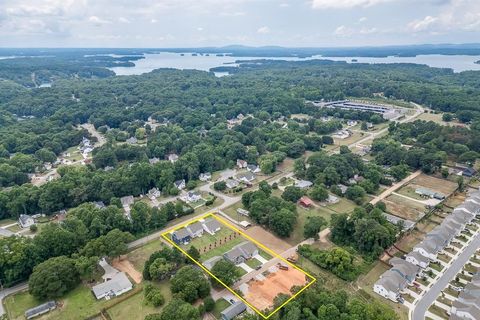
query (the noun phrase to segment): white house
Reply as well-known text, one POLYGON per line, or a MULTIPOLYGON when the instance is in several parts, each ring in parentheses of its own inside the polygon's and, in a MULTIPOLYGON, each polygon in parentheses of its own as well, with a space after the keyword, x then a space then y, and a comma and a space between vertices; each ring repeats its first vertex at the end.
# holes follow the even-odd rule
POLYGON ((423 256, 431 260, 432 261, 436 261, 438 252, 443 249, 443 247, 439 247, 432 239, 425 239, 416 246, 413 248, 413 252, 417 252, 423 256))
POLYGON ((189 232, 192 238, 199 237, 201 237, 203 234, 204 230, 203 226, 200 222, 196 222, 187 226, 186 228, 189 232))
POLYGON ((241 159, 237 159, 237 162, 236 163, 238 168, 242 169, 247 167, 248 164, 247 161, 241 159))
POLYGON ((244 172, 246 173, 241 173, 236 176, 237 180, 246 184, 250 184, 254 181, 256 177, 255 176, 252 172, 244 172))
POLYGON ((91 288, 97 300, 104 298, 108 300, 113 297, 115 297, 129 291, 133 288, 132 284, 124 272, 120 272, 116 274, 110 279, 91 288))
POLYGON ((221 230, 221 225, 216 219, 212 218, 209 218, 202 222, 203 229, 208 233, 212 235, 221 230))
POLYGON ((210 172, 205 172, 207 173, 201 173, 199 177, 199 180, 205 182, 211 180, 211 176, 212 177, 210 172))
POLYGON ((422 268, 423 269, 427 268, 430 262, 430 259, 424 256, 418 252, 416 251, 412 252, 411 252, 405 256, 405 260, 413 264, 422 268))
POLYGON ((150 198, 148 199, 154 200, 161 195, 161 193, 158 188, 153 187, 155 188, 150 189, 147 194, 147 196, 150 198))
POLYGON ((174 182, 174 184, 177 189, 182 190, 186 187, 186 183, 184 179, 180 180, 178 180, 174 182))
POLYGON ((18 223, 22 228, 28 228, 33 225, 35 224, 34 218, 28 215, 22 214, 19 216, 18 223))
POLYGON ((201 200, 201 195, 199 192, 195 191, 189 191, 183 198, 183 200, 189 203, 197 202, 197 201, 201 200))
POLYGON ((259 167, 259 166, 251 164, 249 165, 247 165, 247 170, 253 173, 259 173, 261 171, 259 167))
POLYGON ((167 160, 171 162, 171 163, 175 163, 178 160, 179 156, 177 154, 173 153, 167 155, 167 160))
POLYGON ((306 180, 299 180, 295 185, 295 187, 302 189, 305 189, 310 187, 314 184, 310 181, 306 180))
POLYGON ((226 185, 228 189, 232 189, 237 187, 239 186, 239 182, 233 179, 228 179, 224 182, 226 182, 226 185))
POLYGON ((389 270, 383 274, 379 280, 375 283, 373 288, 374 292, 382 296, 395 302, 399 302, 398 301, 400 297, 400 292, 404 290, 407 284, 407 280, 405 280, 399 273, 389 270))

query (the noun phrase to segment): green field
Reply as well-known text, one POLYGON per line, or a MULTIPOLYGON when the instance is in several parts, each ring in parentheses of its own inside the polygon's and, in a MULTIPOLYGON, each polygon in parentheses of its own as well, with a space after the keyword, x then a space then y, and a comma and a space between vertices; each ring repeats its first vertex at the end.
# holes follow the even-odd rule
POLYGON ((332 210, 338 213, 348 213, 352 212, 357 205, 353 202, 347 199, 339 197, 339 202, 335 204, 329 205, 328 204, 327 208, 332 210))
POLYGON ((134 266, 138 271, 142 272, 145 263, 148 259, 152 253, 161 250, 164 245, 160 239, 156 239, 138 248, 133 250, 127 254, 128 259, 134 266))
POLYGON ((159 313, 168 302, 172 299, 172 295, 170 289, 169 283, 166 281, 158 283, 154 283, 161 291, 165 301, 164 305, 156 308, 145 303, 143 291, 139 292, 138 294, 134 295, 109 309, 107 311, 110 316, 112 320, 120 320, 124 319, 135 320, 142 320, 149 314, 155 313, 159 313))
POLYGON ((204 253, 201 254, 201 261, 205 261, 215 256, 220 256, 231 249, 235 246, 243 242, 247 241, 245 238, 241 237, 237 237, 221 246, 204 253))
MULTIPOLYGON (((70 320, 83 320, 96 314, 109 303, 115 300, 113 299, 108 301, 104 300, 96 300, 88 287, 81 285, 69 293, 59 301, 63 306, 43 316, 42 319, 55 320, 69 319, 70 320)), ((5 306, 10 320, 25 319, 24 314, 25 310, 36 306, 46 301, 39 301, 27 292, 24 292, 5 298, 5 306)))
POLYGON ((220 299, 216 301, 214 309, 212 312, 214 316, 218 319, 222 318, 220 313, 228 307, 230 306, 230 303, 224 299, 220 299))
POLYGON ((258 260, 254 258, 248 260, 247 259, 246 264, 253 269, 255 269, 257 267, 262 265, 262 263, 258 260))
POLYGON ((332 214, 337 213, 325 207, 314 207, 310 209, 306 209, 300 206, 297 206, 297 210, 298 214, 297 223, 292 233, 289 238, 285 239, 289 244, 295 245, 299 243, 305 239, 303 234, 305 225, 309 217, 319 216, 325 218, 329 222, 332 214))
POLYGON ((211 244, 213 244, 220 240, 224 241, 223 240, 233 235, 235 232, 231 229, 223 225, 222 225, 221 229, 215 235, 211 235, 206 232, 205 231, 201 237, 194 238, 188 245, 183 246, 182 245, 183 249, 187 250, 191 247, 193 246, 199 250, 201 250, 206 247, 207 247, 211 244))
POLYGON ((2 219, 4 220, 0 220, 0 227, 1 227, 12 224, 18 222, 12 219, 2 219))

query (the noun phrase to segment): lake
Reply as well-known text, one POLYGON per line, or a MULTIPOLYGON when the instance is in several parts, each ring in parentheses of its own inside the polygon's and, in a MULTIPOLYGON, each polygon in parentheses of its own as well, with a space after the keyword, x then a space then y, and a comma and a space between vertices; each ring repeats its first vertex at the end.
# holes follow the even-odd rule
MULTIPOLYGON (((450 68, 457 72, 469 70, 480 70, 480 65, 473 62, 480 60, 480 56, 448 55, 419 55, 415 57, 388 57, 382 58, 360 57, 330 57, 314 56, 306 58, 288 57, 244 57, 216 56, 215 54, 194 56, 190 53, 181 54, 175 53, 162 52, 157 54, 145 54, 145 59, 134 61, 136 67, 115 67, 110 69, 118 75, 136 75, 146 73, 159 68, 192 69, 207 71, 211 68, 221 66, 237 66, 235 60, 246 60, 265 59, 295 61, 302 61, 316 59, 325 59, 337 61, 346 61, 350 63, 355 59, 360 63, 410 63, 425 64, 432 67, 450 68)), ((222 76, 227 74, 223 72, 215 75, 222 76)))

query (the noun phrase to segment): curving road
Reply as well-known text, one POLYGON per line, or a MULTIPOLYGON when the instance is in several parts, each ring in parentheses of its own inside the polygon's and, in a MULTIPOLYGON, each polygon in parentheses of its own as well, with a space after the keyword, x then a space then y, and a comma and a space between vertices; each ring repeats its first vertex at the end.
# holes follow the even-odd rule
POLYGON ((441 277, 437 279, 433 286, 429 288, 416 304, 413 311, 410 315, 410 320, 424 320, 426 312, 440 294, 448 285, 451 280, 454 279, 457 274, 469 260, 476 250, 480 248, 480 233, 477 233, 473 240, 470 243, 462 252, 446 271, 445 271, 441 277))

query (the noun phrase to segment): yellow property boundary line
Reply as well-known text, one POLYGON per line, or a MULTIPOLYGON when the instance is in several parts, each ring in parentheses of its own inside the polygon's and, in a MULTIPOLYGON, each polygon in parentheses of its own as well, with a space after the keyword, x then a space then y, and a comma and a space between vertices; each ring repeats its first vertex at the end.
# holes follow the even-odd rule
POLYGON ((272 251, 272 250, 258 242, 231 224, 227 222, 213 213, 208 213, 193 220, 191 220, 179 226, 174 227, 163 233, 161 236, 195 263, 208 274, 220 283, 233 294, 261 316, 265 319, 267 319, 277 312, 315 282, 317 278, 315 278, 297 266, 291 263, 278 254, 272 251), (226 285, 199 262, 193 258, 184 250, 173 241, 169 236, 170 233, 203 219, 208 217, 211 217, 217 220, 224 225, 237 232, 266 251, 274 257, 272 258, 277 258, 309 277, 311 281, 307 283, 304 287, 292 296, 286 301, 269 314, 265 315, 260 311, 248 302, 230 287, 226 285))

